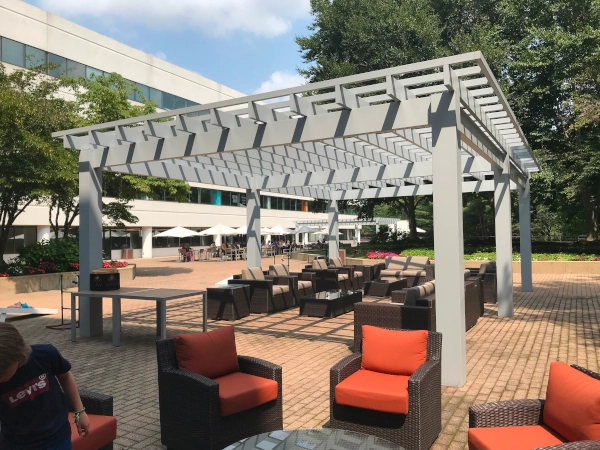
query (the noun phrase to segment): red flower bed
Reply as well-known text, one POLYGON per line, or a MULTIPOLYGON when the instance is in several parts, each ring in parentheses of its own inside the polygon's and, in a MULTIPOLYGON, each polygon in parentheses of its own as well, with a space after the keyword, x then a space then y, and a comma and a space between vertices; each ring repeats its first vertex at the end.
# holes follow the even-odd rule
POLYGON ((113 260, 109 261, 103 261, 103 268, 122 268, 128 266, 128 262, 124 261, 120 261, 113 260))
POLYGON ((8 273, 0 273, 0 277, 7 277, 9 276, 8 273))
POLYGON ((372 259, 383 259, 387 257, 399 256, 403 256, 403 255, 391 252, 377 251, 370 251, 366 253, 367 258, 372 259))

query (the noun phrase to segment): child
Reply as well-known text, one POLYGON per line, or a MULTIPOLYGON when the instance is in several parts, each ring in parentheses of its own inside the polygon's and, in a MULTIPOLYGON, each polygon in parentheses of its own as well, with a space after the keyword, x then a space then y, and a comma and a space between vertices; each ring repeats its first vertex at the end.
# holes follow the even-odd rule
POLYGON ((68 415, 67 399, 74 410, 78 433, 85 437, 89 430, 89 421, 82 404, 74 378, 70 371, 71 365, 53 345, 27 345, 18 331, 12 324, 0 323, 0 416, 1 430, 0 448, 8 450, 71 450, 71 433, 68 415))

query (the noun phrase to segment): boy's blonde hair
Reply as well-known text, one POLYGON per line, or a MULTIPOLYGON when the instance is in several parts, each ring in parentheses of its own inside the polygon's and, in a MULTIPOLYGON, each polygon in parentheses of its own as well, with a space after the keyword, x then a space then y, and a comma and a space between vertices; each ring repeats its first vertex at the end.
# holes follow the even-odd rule
POLYGON ((18 330, 12 325, 8 323, 0 323, 0 374, 4 373, 10 366, 16 362, 21 365, 26 363, 31 353, 31 347, 27 344, 25 342, 18 330))

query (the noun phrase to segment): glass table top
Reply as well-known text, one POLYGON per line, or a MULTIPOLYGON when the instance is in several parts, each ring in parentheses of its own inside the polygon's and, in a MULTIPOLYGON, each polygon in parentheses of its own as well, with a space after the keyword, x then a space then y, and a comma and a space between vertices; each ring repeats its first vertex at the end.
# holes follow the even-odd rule
POLYGON ((351 295, 357 293, 362 293, 361 291, 345 290, 330 290, 326 291, 322 291, 318 292, 308 297, 313 298, 325 300, 331 300, 340 298, 351 295))
POLYGON ((239 283, 241 284, 236 284, 220 285, 216 285, 207 287, 207 289, 232 289, 249 286, 239 283))
POLYGON ((313 429, 273 431, 248 438, 227 447, 223 450, 404 450, 403 448, 382 438, 344 430, 330 429, 313 429))

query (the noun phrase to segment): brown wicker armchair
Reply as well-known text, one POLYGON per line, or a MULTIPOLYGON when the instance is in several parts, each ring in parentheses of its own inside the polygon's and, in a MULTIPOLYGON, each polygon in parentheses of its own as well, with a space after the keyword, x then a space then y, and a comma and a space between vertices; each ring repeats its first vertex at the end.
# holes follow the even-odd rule
POLYGON ((358 290, 363 288, 365 279, 363 271, 362 266, 348 265, 343 265, 340 257, 333 257, 328 259, 330 263, 329 268, 344 270, 342 269, 348 269, 347 275, 349 275, 353 290, 358 290))
MULTIPOLYGON (((282 410, 282 370, 280 366, 253 357, 237 356, 240 373, 276 381, 278 385, 277 398, 273 400, 236 413, 223 415, 220 382, 199 374, 179 369, 175 339, 157 341, 158 377, 161 442, 170 449, 183 450, 219 450, 241 439, 265 432, 283 429, 282 410)), ((241 395, 240 401, 246 400, 241 395)))
POLYGON ((341 270, 328 267, 326 261, 322 259, 317 259, 313 261, 311 268, 306 268, 301 271, 306 272, 311 272, 316 274, 316 291, 319 292, 338 289, 345 290, 351 290, 352 286, 350 276, 346 273, 342 273, 341 270))
POLYGON ((294 293, 297 288, 297 278, 278 276, 265 276, 261 267, 255 267, 242 270, 241 278, 234 276, 234 279, 228 280, 228 284, 246 284, 250 286, 250 313, 271 313, 290 308, 294 306, 294 293))
MULTIPOLYGON (((440 333, 428 332, 426 348, 426 361, 413 372, 408 379, 408 408, 405 414, 397 413, 346 405, 336 402, 336 387, 345 380, 361 371, 363 360, 363 354, 355 353, 338 362, 330 371, 330 428, 350 430, 381 437, 397 444, 408 450, 428 450, 441 432, 441 359, 442 337, 440 333)), ((372 390, 373 385, 367 387, 372 390)))
POLYGON ((294 301, 296 306, 299 305, 299 300, 301 297, 313 295, 315 293, 316 283, 316 274, 309 272, 289 272, 287 267, 283 264, 269 265, 268 275, 276 277, 291 277, 295 278, 294 285, 295 286, 294 293, 294 301))
POLYGON ((496 263, 495 261, 489 261, 481 264, 480 268, 469 269, 472 277, 476 277, 480 279, 483 298, 483 303, 497 303, 497 286, 496 263))
MULTIPOLYGON (((553 426, 558 422, 562 433, 569 434, 574 431, 568 429, 568 421, 579 413, 587 411, 586 400, 578 404, 578 395, 590 400, 587 406, 599 403, 598 387, 594 388, 596 395, 590 399, 590 391, 579 388, 586 383, 584 373, 592 380, 600 380, 600 375, 577 365, 568 366, 563 363, 551 363, 547 400, 537 400, 529 399, 506 401, 470 406, 469 411, 469 450, 516 448, 513 443, 518 443, 520 448, 552 450, 600 450, 600 440, 573 440, 560 434, 553 426), (555 378, 553 387, 553 372, 556 368, 559 376, 575 369, 574 374, 579 374, 574 384, 569 383, 575 392, 570 392, 570 388, 563 383, 564 378, 555 378), (560 404, 556 405, 557 396, 550 400, 556 403, 552 407, 548 406, 552 388, 555 392, 562 392, 563 399, 573 403, 570 408, 561 408, 560 404), (555 416, 558 409, 567 418, 567 422, 562 421, 555 416), (552 408, 551 417, 546 415, 548 408, 552 408)), ((597 436, 600 436, 596 418, 590 420, 596 423, 586 428, 597 436)), ((575 425, 580 418, 574 417, 575 425)), ((580 436, 580 430, 576 430, 575 434, 580 436)))

